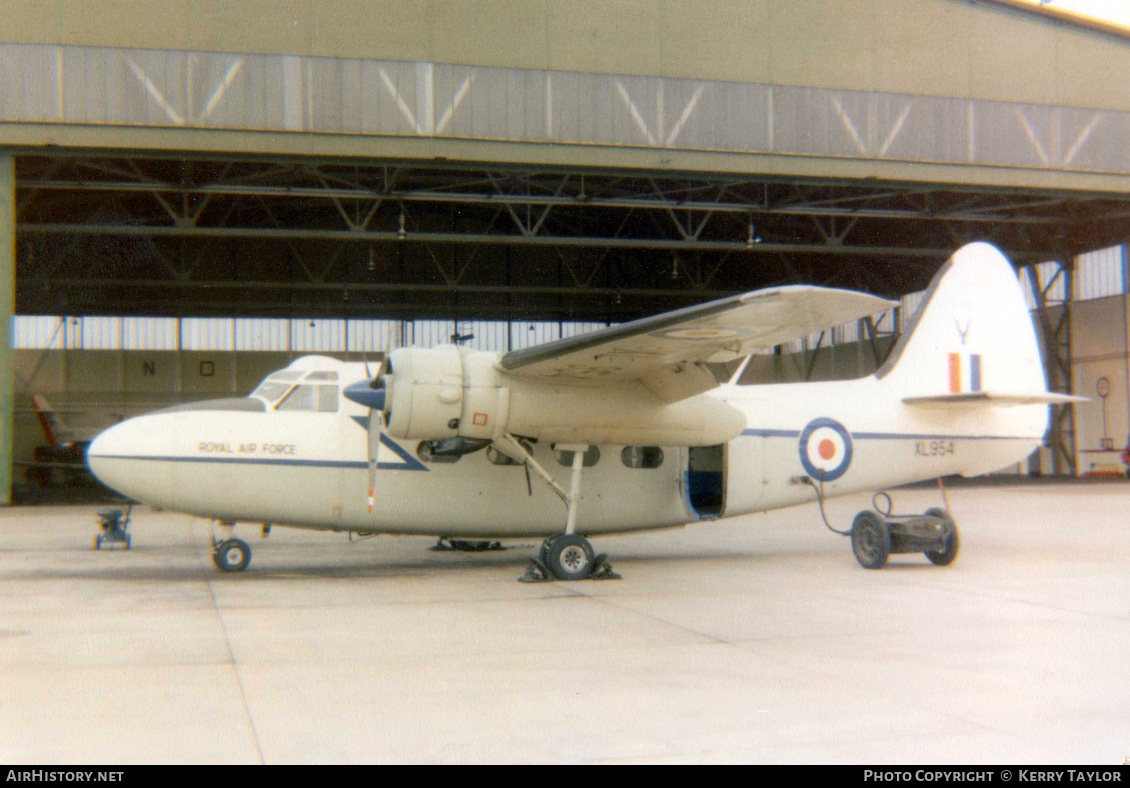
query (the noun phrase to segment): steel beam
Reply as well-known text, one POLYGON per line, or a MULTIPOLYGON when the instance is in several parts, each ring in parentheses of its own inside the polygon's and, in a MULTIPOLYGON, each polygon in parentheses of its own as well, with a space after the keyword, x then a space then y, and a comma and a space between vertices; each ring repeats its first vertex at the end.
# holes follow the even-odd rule
MULTIPOLYGON (((642 238, 490 234, 404 231, 340 230, 278 227, 270 229, 260 228, 124 225, 77 223, 32 223, 20 224, 18 232, 28 235, 92 235, 142 237, 174 237, 270 239, 336 241, 456 244, 477 244, 509 246, 579 247, 634 249, 688 250, 728 252, 745 251, 764 253, 825 254, 837 256, 906 257, 944 260, 953 250, 949 248, 870 246, 799 243, 795 244, 741 241, 690 240, 679 238, 642 238)), ((1013 259, 1032 257, 1032 252, 1006 251, 1013 259)))
POLYGON ((16 218, 17 212, 15 159, 9 152, 0 152, 0 505, 10 505, 11 499, 13 447, 14 381, 11 327, 15 305, 16 238, 16 218))
MULTIPOLYGON (((1054 393, 1074 394, 1073 367, 1071 357, 1071 330, 1070 305, 1073 292, 1074 260, 1065 254, 1055 261, 1059 267, 1049 282, 1043 283, 1037 266, 1029 267, 1030 288, 1037 305, 1037 317, 1041 335, 1048 389, 1054 393), (1060 276, 1063 280, 1065 296, 1062 302, 1051 302, 1048 296, 1060 276)), ((1077 475, 1078 469, 1074 402, 1052 405, 1047 444, 1051 450, 1054 475, 1077 475)))
POLYGON ((649 210, 727 213, 760 216, 808 216, 864 218, 921 221, 945 221, 1037 225, 1047 223, 1047 217, 1036 215, 1010 215, 1001 211, 1059 206, 1064 200, 1004 204, 957 211, 839 206, 819 202, 767 205, 739 200, 685 200, 665 197, 658 193, 653 196, 594 197, 585 195, 488 193, 451 190, 439 191, 394 189, 385 191, 360 187, 267 186, 233 183, 211 183, 189 186, 150 181, 104 181, 38 180, 31 179, 20 182, 20 188, 56 191, 107 192, 161 194, 175 193, 208 196, 252 197, 288 199, 348 199, 380 202, 388 200, 404 202, 552 207, 581 207, 595 209, 649 210))

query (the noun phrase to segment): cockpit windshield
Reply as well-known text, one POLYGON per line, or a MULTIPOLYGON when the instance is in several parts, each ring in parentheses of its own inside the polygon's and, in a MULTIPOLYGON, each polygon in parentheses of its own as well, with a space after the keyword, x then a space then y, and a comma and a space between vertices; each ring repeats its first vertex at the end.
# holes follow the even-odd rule
POLYGON ((252 392, 251 396, 262 399, 269 405, 274 403, 291 388, 291 384, 273 381, 269 379, 262 383, 252 392))
POLYGON ((339 401, 338 373, 333 371, 281 370, 270 375, 249 395, 262 401, 280 411, 337 412, 339 401))

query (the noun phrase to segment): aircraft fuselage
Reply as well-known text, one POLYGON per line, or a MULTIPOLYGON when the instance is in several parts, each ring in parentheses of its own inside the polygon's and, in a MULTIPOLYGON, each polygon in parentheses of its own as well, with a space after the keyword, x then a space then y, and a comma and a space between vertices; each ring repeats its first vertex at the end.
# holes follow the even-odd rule
MULTIPOLYGON (((368 507, 367 409, 342 397, 335 411, 279 411, 228 401, 166 411, 135 418, 106 432, 92 447, 88 462, 99 479, 131 497, 165 508, 229 522, 251 522, 345 531, 489 538, 544 536, 560 532, 566 507, 548 486, 496 452, 481 450, 453 458, 429 457, 419 441, 399 441, 385 435, 380 450, 373 509, 368 507)), ((799 476, 822 480, 829 497, 955 473, 975 474, 1019 461, 1039 445, 1046 423, 1046 405, 964 412, 925 411, 880 397, 880 380, 873 378, 831 383, 721 387, 703 396, 720 399, 745 414, 747 429, 723 446, 698 448, 599 446, 597 463, 584 468, 576 531, 587 535, 677 526, 700 519, 732 516, 815 501, 813 487, 797 483, 799 476)), ((532 455, 563 487, 569 483, 571 453, 559 458, 551 444, 533 444, 532 455)), ((365 377, 362 366, 337 363, 342 380, 365 377)))

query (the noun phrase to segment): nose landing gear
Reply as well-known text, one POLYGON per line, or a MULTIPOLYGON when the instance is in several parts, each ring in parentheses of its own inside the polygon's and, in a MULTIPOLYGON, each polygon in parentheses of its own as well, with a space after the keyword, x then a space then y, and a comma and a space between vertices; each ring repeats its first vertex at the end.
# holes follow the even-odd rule
MULTIPOLYGON (((243 572, 248 566, 251 559, 251 550, 248 544, 242 540, 233 537, 234 523, 220 521, 219 526, 222 537, 221 541, 212 537, 213 546, 212 559, 215 566, 223 572, 243 572)), ((264 538, 270 527, 264 526, 264 538)))
POLYGON ((240 572, 246 569, 250 562, 251 554, 250 547, 240 539, 233 538, 222 541, 213 550, 213 561, 217 568, 226 572, 240 572))

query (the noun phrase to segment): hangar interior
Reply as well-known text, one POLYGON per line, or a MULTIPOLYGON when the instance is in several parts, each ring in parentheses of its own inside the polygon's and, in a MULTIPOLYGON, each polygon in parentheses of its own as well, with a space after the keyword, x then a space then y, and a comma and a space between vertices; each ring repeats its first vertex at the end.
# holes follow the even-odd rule
POLYGON ((0 262, 11 275, 0 309, 18 318, 1 340, 0 379, 6 419, 0 490, 12 488, 11 461, 26 461, 40 437, 27 395, 46 394, 70 424, 88 426, 180 399, 242 392, 299 352, 372 353, 408 339, 423 343, 460 337, 502 349, 772 285, 812 282, 904 299, 900 312, 803 340, 756 365, 765 379, 816 379, 865 373, 880 363, 918 293, 954 249, 973 239, 992 241, 1023 271, 1044 346, 1051 390, 1089 395, 1106 378, 1105 396, 1055 408, 1047 448, 1020 470, 1047 474, 1122 471, 1117 451, 1130 431, 1125 241, 1130 198, 1130 85, 1096 76, 1130 68, 1129 34, 1014 0, 923 0, 908 14, 902 0, 517 1, 135 2, 14 1, 0 49, 0 262), (282 329, 286 345, 263 339, 282 329), (239 339, 248 325, 260 344, 239 339))

